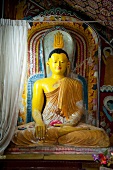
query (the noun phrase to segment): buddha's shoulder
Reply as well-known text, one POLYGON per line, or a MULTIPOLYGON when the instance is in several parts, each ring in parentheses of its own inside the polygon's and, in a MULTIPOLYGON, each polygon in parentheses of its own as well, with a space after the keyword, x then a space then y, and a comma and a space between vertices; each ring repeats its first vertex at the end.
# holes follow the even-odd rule
POLYGON ((50 81, 50 78, 43 78, 38 80, 34 83, 36 84, 40 84, 38 85, 45 84, 50 81))

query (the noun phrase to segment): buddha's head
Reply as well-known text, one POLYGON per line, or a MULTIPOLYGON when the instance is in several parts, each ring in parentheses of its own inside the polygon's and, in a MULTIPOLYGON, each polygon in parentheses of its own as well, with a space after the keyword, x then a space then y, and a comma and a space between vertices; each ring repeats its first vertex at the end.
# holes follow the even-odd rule
POLYGON ((59 48, 57 48, 50 52, 47 64, 47 66, 49 66, 52 73, 52 74, 61 75, 65 75, 66 72, 69 72, 70 68, 70 64, 68 55, 63 49, 59 48))

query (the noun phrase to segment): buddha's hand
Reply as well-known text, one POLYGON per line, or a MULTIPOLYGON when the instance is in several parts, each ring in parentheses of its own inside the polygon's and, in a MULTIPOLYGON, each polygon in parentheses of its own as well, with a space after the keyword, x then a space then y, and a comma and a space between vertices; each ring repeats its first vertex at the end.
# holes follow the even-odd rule
POLYGON ((46 131, 46 127, 44 123, 43 122, 44 121, 42 121, 37 124, 36 122, 35 128, 35 132, 36 138, 38 138, 40 140, 44 140, 45 139, 46 131))
POLYGON ((46 127, 42 119, 41 112, 40 111, 36 109, 37 110, 33 110, 32 115, 34 120, 36 124, 35 125, 35 132, 36 138, 40 139, 38 140, 43 140, 45 138, 46 128, 46 127))

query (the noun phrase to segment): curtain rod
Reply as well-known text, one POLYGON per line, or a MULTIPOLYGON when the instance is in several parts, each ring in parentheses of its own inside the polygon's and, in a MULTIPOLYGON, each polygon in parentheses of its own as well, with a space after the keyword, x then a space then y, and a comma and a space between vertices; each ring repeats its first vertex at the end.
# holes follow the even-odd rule
POLYGON ((33 20, 26 20, 30 23, 31 22, 49 22, 49 23, 53 22, 51 23, 56 22, 65 22, 63 23, 67 22, 80 23, 102 23, 109 22, 113 22, 113 20, 109 21, 58 21, 60 20, 54 21, 41 21, 37 20, 39 21, 33 20))

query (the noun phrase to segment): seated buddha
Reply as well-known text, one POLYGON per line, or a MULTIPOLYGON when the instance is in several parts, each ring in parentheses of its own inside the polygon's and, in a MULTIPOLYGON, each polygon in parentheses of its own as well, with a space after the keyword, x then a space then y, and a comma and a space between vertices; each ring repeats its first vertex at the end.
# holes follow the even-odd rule
POLYGON ((109 147, 109 138, 103 129, 81 122, 84 113, 83 98, 83 90, 81 82, 79 80, 70 78, 66 76, 70 69, 70 63, 68 55, 63 49, 63 36, 59 32, 55 35, 54 42, 54 50, 50 52, 48 60, 47 65, 50 69, 52 73, 51 77, 41 79, 36 81, 33 88, 32 107, 32 115, 34 122, 27 123, 22 130, 22 126, 18 126, 15 131, 12 141, 14 143, 17 145, 28 146, 37 146, 43 144, 47 145, 48 144, 67 145, 71 145, 79 147, 109 147))

